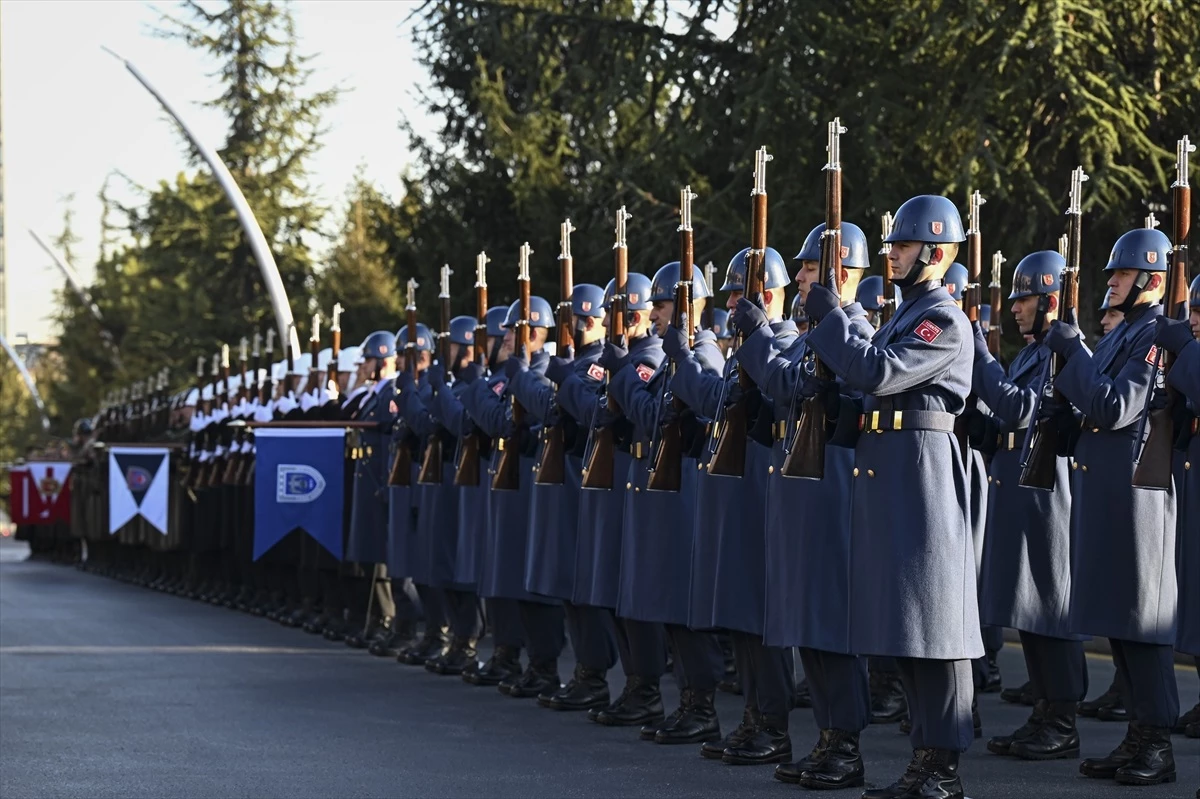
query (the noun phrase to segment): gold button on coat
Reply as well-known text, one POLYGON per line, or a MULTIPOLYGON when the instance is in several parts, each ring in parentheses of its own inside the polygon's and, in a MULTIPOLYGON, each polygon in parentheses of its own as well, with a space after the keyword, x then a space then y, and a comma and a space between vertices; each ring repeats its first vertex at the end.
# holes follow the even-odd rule
POLYGON ((855 466, 852 473, 854 477, 855 477, 859 476, 860 472, 859 468, 855 466))
POLYGON ((867 473, 868 477, 872 477, 872 479, 875 475, 874 471, 870 469, 868 469, 867 473))
POLYGON ((773 465, 772 465, 768 467, 768 474, 772 474, 774 473, 774 469, 773 465))

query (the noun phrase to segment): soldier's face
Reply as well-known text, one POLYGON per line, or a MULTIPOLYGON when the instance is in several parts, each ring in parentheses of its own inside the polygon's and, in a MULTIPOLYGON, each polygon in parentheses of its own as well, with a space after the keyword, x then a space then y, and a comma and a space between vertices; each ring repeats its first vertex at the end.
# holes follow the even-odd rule
POLYGON ((743 295, 743 291, 730 291, 726 304, 726 309, 732 312, 736 307, 737 302, 743 295))
POLYGON ((888 254, 888 262, 892 279, 906 279, 914 268, 921 268, 916 259, 921 255, 924 243, 907 241, 905 242, 893 242, 888 254))
POLYGON ((1191 329, 1195 338, 1200 339, 1200 307, 1194 307, 1190 310, 1189 321, 1191 329))
POLYGON ((654 302, 649 317, 654 329, 655 333, 660 336, 664 335, 670 323, 674 308, 674 301, 658 301, 654 302))
POLYGON ((1102 330, 1106 334, 1123 321, 1124 315, 1122 311, 1109 309, 1104 312, 1100 322, 1102 330))
POLYGON ((502 344, 498 358, 501 361, 505 360, 513 354, 515 343, 515 333, 512 328, 506 329, 502 344))
POLYGON ((1129 296, 1140 270, 1128 269, 1119 269, 1112 272, 1107 284, 1109 288, 1108 299, 1110 305, 1121 305, 1129 296))
POLYGON ((811 287, 818 282, 819 276, 819 262, 814 260, 803 260, 795 276, 795 282, 799 290, 800 296, 806 299, 811 287))
POLYGON ((1028 296, 1013 300, 1012 313, 1020 331, 1025 334, 1031 330, 1035 320, 1037 308, 1037 302, 1038 298, 1035 296, 1028 296))

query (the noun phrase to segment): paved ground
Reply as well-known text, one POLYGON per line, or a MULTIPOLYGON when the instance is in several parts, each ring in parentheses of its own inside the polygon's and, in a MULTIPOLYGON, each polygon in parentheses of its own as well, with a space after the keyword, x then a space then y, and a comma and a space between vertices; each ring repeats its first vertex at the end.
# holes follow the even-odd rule
MULTIPOLYGON (((599 728, 578 715, 545 711, 534 704, 381 659, 252 617, 136 588, 60 566, 16 561, 21 551, 8 541, 0 543, 0 797, 23 797, 567 797, 794 797, 801 789, 771 780, 769 767, 731 767, 699 759, 696 746, 664 747, 638 741, 631 730, 599 728)), ((979 741, 964 758, 963 773, 971 797, 1192 797, 1200 781, 1200 741, 1175 737, 1180 782, 1154 788, 1123 788, 1078 777, 1076 761, 1029 764, 989 755, 979 741)), ((910 754, 906 739, 892 726, 871 728, 864 736, 869 781, 884 785, 901 772, 910 754)), ((1021 723, 1027 710, 1001 703, 994 693, 981 699, 986 734, 1005 733, 1021 723)), ((1124 726, 1082 719, 1085 755, 1104 754, 1119 741, 1124 726)), ((793 741, 807 750, 816 734, 806 710, 792 713, 793 741)), ((1020 650, 1010 646, 1002 654, 1001 666, 1007 683, 1024 681, 1020 650)), ((740 717, 740 697, 719 695, 722 723, 732 728, 740 717)), ((1186 708, 1200 692, 1195 670, 1177 670, 1186 708)), ((1109 684, 1111 662, 1091 659, 1093 695, 1109 684)))

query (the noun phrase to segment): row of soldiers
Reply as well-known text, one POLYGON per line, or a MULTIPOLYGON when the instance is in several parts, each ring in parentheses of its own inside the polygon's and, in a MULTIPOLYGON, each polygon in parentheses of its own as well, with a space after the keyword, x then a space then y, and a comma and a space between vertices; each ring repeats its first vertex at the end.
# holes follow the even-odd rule
MULTIPOLYGON (((1197 534, 1200 377, 1200 278, 1190 286, 1191 326, 1162 313, 1172 242, 1150 227, 1120 237, 1107 263, 1107 307, 1124 316, 1089 350, 1078 328, 1061 320, 1067 262, 1058 251, 1031 252, 1015 267, 1009 309, 1027 344, 1006 368, 961 306, 969 275, 954 259, 967 236, 956 206, 944 197, 922 195, 900 206, 886 239, 887 279, 866 277, 871 255, 861 228, 841 221, 834 279, 822 272, 833 227, 820 224, 805 238, 794 279, 776 249, 752 246, 733 256, 724 279, 726 326, 707 316, 715 294, 684 256, 649 275, 619 270, 607 286, 574 284, 557 309, 530 292, 525 268, 517 302, 446 320, 437 334, 411 316, 400 332, 376 331, 355 348, 325 351, 198 386, 174 409, 152 396, 100 414, 97 441, 133 440, 164 426, 181 430, 172 532, 165 538, 132 528, 110 537, 84 523, 90 567, 250 612, 554 709, 584 711, 595 724, 635 727, 656 744, 700 743, 702 756, 732 764, 776 764, 775 777, 813 789, 860 787, 866 777, 859 736, 868 723, 904 720, 914 750, 899 780, 864 797, 962 797, 958 760, 980 731, 975 692, 1000 689, 995 660, 1003 627, 1019 632, 1030 680, 1010 697, 1033 704, 1027 723, 986 743, 989 751, 1027 761, 1081 756, 1075 719, 1088 688, 1083 640, 1108 637, 1119 676, 1098 710, 1129 722, 1125 739, 1113 753, 1081 761, 1083 775, 1132 785, 1174 781, 1171 731, 1200 735, 1200 706, 1180 717, 1172 650, 1200 656, 1200 538, 1197 534), (347 450, 344 558, 297 534, 252 560, 254 440, 247 422, 354 422, 347 450), (1174 356, 1175 470, 1167 490, 1134 488, 1131 448, 1155 387, 1159 349, 1174 356), (819 477, 787 477, 799 406, 821 401, 823 452, 819 477), (1027 432, 1045 421, 1062 441, 1052 456, 1053 491, 1022 486, 1027 432), (723 639, 731 649, 745 710, 741 725, 722 733, 713 694, 727 677, 723 639), (799 692, 822 732, 810 752, 794 761, 788 721, 799 692), (682 466, 674 491, 655 488, 667 428, 679 435, 682 466), (562 481, 541 479, 549 440, 562 443, 562 481), (669 664, 681 689, 678 707, 665 708, 659 684, 669 664), (564 684, 557 665, 569 638, 578 666, 564 684), (740 453, 740 476, 716 465, 726 445, 740 453), (611 697, 606 676, 618 664, 626 676, 621 694, 611 697), (477 659, 485 624, 494 641, 490 659, 477 659), (800 288, 791 315, 785 314, 785 288, 800 288), (806 690, 793 685, 796 656, 804 668, 806 690), (1042 391, 1055 358, 1054 393, 1042 391), (552 340, 566 318, 570 337, 552 340)), ((82 488, 76 502, 104 503, 102 491, 82 488)), ((624 249, 624 208, 618 215, 617 250, 624 249)), ((103 518, 93 506, 76 518, 103 518)), ((100 478, 81 468, 76 481, 100 478)))

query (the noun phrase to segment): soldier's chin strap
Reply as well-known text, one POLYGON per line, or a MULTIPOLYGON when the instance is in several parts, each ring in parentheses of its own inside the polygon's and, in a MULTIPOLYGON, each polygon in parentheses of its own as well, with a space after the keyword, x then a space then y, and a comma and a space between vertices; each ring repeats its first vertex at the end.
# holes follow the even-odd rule
POLYGON ((921 277, 928 268, 933 254, 938 249, 938 245, 933 243, 924 243, 912 267, 904 278, 893 278, 891 282, 902 289, 907 288, 929 279, 921 277))
POLYGON ((503 336, 497 337, 492 346, 488 356, 488 363, 489 369, 493 371, 497 368, 499 355, 503 345, 503 336))
POLYGON ((1115 306, 1109 307, 1126 314, 1130 313, 1138 303, 1141 294, 1145 289, 1150 280, 1152 273, 1141 269, 1129 293, 1123 302, 1115 306))
POLYGON ((1043 294, 1038 296, 1037 308, 1033 322, 1030 329, 1029 334, 1039 338, 1046 331, 1046 315, 1049 310, 1050 295, 1043 294))

